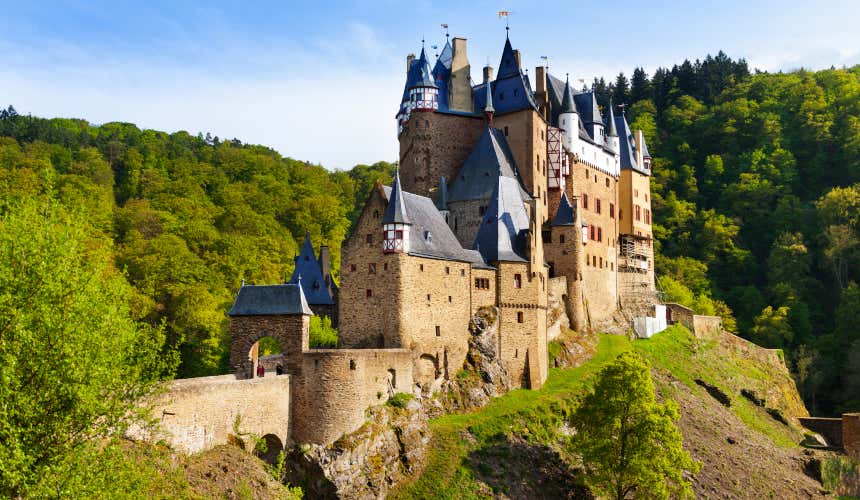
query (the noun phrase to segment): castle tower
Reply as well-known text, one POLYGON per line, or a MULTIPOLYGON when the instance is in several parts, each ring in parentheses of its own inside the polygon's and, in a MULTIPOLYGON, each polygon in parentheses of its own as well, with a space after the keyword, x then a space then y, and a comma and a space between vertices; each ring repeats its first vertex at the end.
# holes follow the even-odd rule
POLYGON ((618 154, 620 145, 616 127, 612 100, 610 98, 607 116, 607 120, 606 143, 613 153, 618 154))
POLYGON ((583 270, 585 266, 584 237, 582 219, 578 196, 573 196, 573 204, 569 200, 566 193, 562 193, 555 216, 550 225, 550 240, 544 245, 544 249, 548 263, 552 266, 552 273, 556 276, 565 276, 567 280, 568 296, 567 310, 571 323, 571 328, 579 332, 583 331, 586 325, 586 319, 583 292, 583 270))
POLYGON ((569 152, 576 153, 576 143, 579 138, 579 116, 576 109, 571 88, 569 82, 569 75, 566 81, 559 119, 559 125, 563 132, 563 142, 564 148, 569 152))
POLYGON ((396 171, 395 177, 389 201, 382 220, 383 226, 383 253, 408 253, 410 249, 410 234, 411 224, 406 209, 402 192, 399 171, 396 171))

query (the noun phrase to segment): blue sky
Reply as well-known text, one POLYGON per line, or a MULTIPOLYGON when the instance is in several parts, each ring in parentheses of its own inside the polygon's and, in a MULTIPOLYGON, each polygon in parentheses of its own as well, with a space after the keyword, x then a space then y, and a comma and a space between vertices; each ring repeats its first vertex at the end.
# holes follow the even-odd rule
POLYGON ((122 120, 158 130, 200 132, 271 146, 287 156, 340 168, 398 157, 394 116, 402 90, 406 53, 419 51, 423 36, 429 45, 445 43, 440 23, 449 23, 452 36, 466 36, 474 79, 487 61, 497 67, 504 38, 504 25, 495 12, 511 10, 511 41, 523 54, 523 64, 532 71, 548 55, 552 72, 577 78, 608 77, 642 66, 648 71, 723 50, 733 57, 745 57, 753 67, 771 71, 860 64, 860 6, 854 1, 769 1, 627 2, 428 1, 272 2, 153 0, 145 2, 0 0, 4 21, 0 36, 0 105, 13 104, 19 111, 41 116, 81 117, 96 123, 122 120))

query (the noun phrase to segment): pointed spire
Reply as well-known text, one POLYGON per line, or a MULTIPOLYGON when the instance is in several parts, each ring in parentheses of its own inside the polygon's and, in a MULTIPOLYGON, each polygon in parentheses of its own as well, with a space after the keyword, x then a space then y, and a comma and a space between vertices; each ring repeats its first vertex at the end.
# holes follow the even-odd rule
POLYGON ((510 76, 515 75, 519 72, 519 67, 516 56, 511 44, 510 39, 506 36, 506 41, 504 46, 501 60, 499 66, 499 71, 496 79, 502 79, 510 76))
POLYGON ((413 62, 407 77, 407 88, 426 87, 438 88, 434 80, 431 68, 424 48, 422 39, 422 48, 419 56, 417 60, 413 62))
POLYGON ((299 298, 299 305, 301 314, 306 315, 314 315, 308 304, 303 288, 301 281, 301 275, 299 275, 297 279, 296 287, 298 288, 299 298))
POLYGON ((486 103, 484 109, 484 113, 488 126, 492 128, 494 125, 494 116, 495 110, 493 106, 492 97, 491 82, 488 81, 486 84, 486 103))
POLYGON ((385 223, 396 223, 409 224, 411 223, 407 213, 399 176, 399 168, 395 171, 395 176, 387 206, 382 222, 385 223))
POLYGON ((566 80, 565 88, 560 113, 576 113, 572 91, 569 81, 569 75, 568 73, 566 80))
POLYGON ((617 133, 616 128, 614 111, 613 108, 612 99, 610 96, 608 115, 608 120, 606 136, 611 137, 617 137, 617 133))
POLYGON ((561 226, 574 225, 574 210, 565 193, 563 193, 554 219, 552 225, 555 226, 561 226))

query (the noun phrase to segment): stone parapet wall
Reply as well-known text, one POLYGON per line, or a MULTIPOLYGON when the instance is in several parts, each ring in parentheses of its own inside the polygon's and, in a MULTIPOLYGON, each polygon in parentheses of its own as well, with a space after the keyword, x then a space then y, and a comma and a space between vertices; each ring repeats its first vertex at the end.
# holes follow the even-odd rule
POLYGON ((860 413, 849 413, 842 415, 842 436, 843 446, 846 453, 855 458, 860 459, 860 413))
POLYGON ((837 448, 843 447, 843 422, 841 418, 804 417, 801 417, 797 419, 803 427, 823 436, 828 445, 837 448))
POLYGON ((129 430, 129 437, 154 441, 165 440, 175 449, 185 453, 196 453, 227 442, 230 435, 235 435, 235 423, 240 419, 239 432, 263 436, 269 434, 277 436, 281 443, 287 443, 290 421, 291 377, 286 375, 244 380, 239 380, 233 375, 219 376, 177 380, 167 383, 163 390, 148 398, 144 404, 160 422, 154 431, 137 427, 129 430))
POLYGON ((293 394, 293 407, 295 416, 291 430, 291 442, 301 443, 327 444, 360 427, 365 421, 365 412, 368 407, 385 403, 395 392, 412 392, 412 353, 405 349, 322 349, 303 352, 303 377, 297 382, 293 394))

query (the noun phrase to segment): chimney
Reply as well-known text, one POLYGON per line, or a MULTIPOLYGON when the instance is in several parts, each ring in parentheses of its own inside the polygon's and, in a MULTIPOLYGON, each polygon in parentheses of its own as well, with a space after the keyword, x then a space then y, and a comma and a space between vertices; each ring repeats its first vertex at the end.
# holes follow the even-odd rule
POLYGON ((548 99, 546 85, 546 66, 537 66, 535 72, 536 98, 542 113, 545 119, 549 115, 548 104, 548 99))
POLYGON ((406 64, 407 76, 411 66, 411 65, 415 57, 414 53, 411 53, 407 55, 407 66, 406 64))
POLYGON ((644 142, 644 132, 640 129, 634 133, 635 138, 636 158, 637 165, 641 168, 644 167, 644 163, 642 149, 642 145, 644 142))
POLYGON ((324 245, 320 247, 319 259, 318 262, 324 278, 327 284, 330 280, 330 276, 331 272, 330 267, 330 255, 328 246, 324 245))
POLYGON ((522 68, 520 51, 516 48, 513 52, 516 60, 517 68, 521 70, 522 68))
POLYGON ((488 65, 483 68, 483 82, 486 83, 492 80, 493 78, 493 67, 488 65))
POLYGON ((454 37, 452 45, 452 57, 449 87, 449 108, 453 110, 466 111, 471 111, 473 106, 473 102, 470 76, 471 70, 469 61, 467 55, 467 39, 460 37, 454 37))

